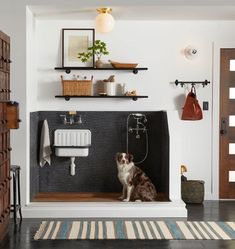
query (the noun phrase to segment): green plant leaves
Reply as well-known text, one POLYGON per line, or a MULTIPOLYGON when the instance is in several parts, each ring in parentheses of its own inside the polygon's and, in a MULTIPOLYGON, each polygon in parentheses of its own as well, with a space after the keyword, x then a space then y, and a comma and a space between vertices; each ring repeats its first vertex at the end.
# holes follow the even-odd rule
POLYGON ((87 62, 91 56, 95 55, 99 58, 101 58, 102 55, 108 55, 109 53, 108 49, 107 51, 106 43, 100 40, 95 40, 94 45, 90 47, 89 47, 87 52, 78 53, 78 58, 81 59, 82 62, 87 62))

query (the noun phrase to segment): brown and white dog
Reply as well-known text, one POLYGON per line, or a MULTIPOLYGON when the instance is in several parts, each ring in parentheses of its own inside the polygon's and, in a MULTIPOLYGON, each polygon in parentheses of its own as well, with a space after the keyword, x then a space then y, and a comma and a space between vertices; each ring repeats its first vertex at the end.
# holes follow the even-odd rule
POLYGON ((138 200, 143 201, 156 201, 157 194, 155 186, 153 184, 150 179, 139 167, 135 166, 134 162, 133 161, 133 157, 131 154, 121 153, 117 153, 116 155, 116 159, 118 171, 118 177, 120 181, 123 186, 123 190, 122 195, 120 199, 127 202, 130 201, 134 201, 138 200))

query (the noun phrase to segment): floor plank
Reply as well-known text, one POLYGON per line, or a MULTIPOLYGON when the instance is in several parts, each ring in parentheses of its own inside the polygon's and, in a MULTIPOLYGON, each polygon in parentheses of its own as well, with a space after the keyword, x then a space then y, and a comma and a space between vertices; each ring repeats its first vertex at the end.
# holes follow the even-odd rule
MULTIPOLYGON (((105 193, 95 192, 91 193, 91 192, 87 193, 83 193, 79 192, 80 193, 74 192, 40 192, 35 195, 32 201, 35 202, 116 202, 120 201, 119 198, 121 195, 121 193, 105 193)), ((168 197, 163 193, 158 193, 157 200, 158 201, 169 201, 168 197)))

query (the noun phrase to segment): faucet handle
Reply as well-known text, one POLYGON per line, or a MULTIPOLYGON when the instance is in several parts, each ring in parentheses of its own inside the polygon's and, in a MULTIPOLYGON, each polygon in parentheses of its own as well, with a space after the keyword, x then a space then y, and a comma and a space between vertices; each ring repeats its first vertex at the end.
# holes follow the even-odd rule
POLYGON ((82 118, 80 114, 78 118, 78 123, 80 124, 84 123, 82 121, 82 118))
POLYGON ((63 123, 66 124, 67 124, 67 115, 61 114, 60 117, 63 118, 63 123))
POLYGON ((74 115, 69 115, 69 123, 70 125, 74 124, 74 115))
POLYGON ((83 122, 82 123, 82 119, 81 115, 77 115, 76 118, 76 122, 74 123, 78 124, 82 124, 83 122))

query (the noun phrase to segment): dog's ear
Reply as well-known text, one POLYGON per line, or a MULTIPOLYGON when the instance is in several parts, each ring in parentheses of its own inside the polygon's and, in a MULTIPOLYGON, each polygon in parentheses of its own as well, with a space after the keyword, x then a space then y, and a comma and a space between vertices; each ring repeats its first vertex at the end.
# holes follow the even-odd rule
POLYGON ((132 162, 134 158, 132 154, 128 154, 129 162, 132 162))

